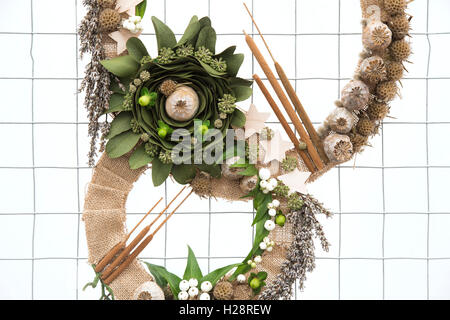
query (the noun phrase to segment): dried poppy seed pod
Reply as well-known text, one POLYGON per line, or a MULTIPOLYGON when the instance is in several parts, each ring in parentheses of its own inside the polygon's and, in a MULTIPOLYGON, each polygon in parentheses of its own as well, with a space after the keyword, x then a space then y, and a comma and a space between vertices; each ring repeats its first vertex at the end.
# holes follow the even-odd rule
POLYGON ((368 103, 371 95, 370 94, 369 89, 365 83, 361 81, 357 80, 352 80, 344 86, 341 93, 341 100, 344 107, 351 111, 358 111, 364 109, 368 103))
POLYGON ((199 106, 199 99, 197 94, 191 87, 185 86, 179 86, 167 99, 165 105, 165 109, 168 116, 173 119, 177 121, 187 121, 192 119, 195 115, 198 110, 199 106))
POLYGON ((360 67, 360 73, 362 78, 368 80, 369 82, 376 83, 380 81, 385 80, 387 75, 386 67, 384 61, 381 57, 377 56, 374 56, 367 58, 362 61, 360 67))
POLYGON ((353 128, 356 123, 357 119, 354 114, 345 108, 340 108, 338 107, 333 110, 327 118, 326 120, 328 124, 330 129, 338 133, 348 133, 353 128))
POLYGON ((254 176, 246 176, 241 179, 240 184, 240 189, 246 194, 253 190, 256 186, 258 182, 258 178, 255 174, 254 176))
POLYGON ((241 157, 237 156, 236 156, 226 160, 224 164, 221 165, 222 175, 226 178, 232 180, 238 180, 243 177, 239 173, 243 171, 244 170, 243 168, 235 167, 230 167, 234 164, 239 163, 237 162, 241 160, 241 157))
POLYGON ((163 291, 155 282, 151 281, 146 281, 148 282, 145 282, 136 289, 133 294, 133 300, 165 300, 164 292, 163 291))
POLYGON ((365 48, 374 51, 378 51, 386 49, 390 44, 392 40, 392 32, 387 25, 381 22, 376 20, 371 20, 363 30, 362 39, 363 44, 365 48))
POLYGON ((331 134, 323 140, 324 145, 324 149, 328 158, 332 161, 337 161, 339 162, 348 160, 352 157, 353 151, 353 147, 349 136, 345 135, 337 134, 331 134))

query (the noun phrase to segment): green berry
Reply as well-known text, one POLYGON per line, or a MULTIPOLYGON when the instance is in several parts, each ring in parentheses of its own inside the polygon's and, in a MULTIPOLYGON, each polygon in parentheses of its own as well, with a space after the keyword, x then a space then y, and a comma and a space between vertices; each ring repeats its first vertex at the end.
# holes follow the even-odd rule
POLYGON ((140 105, 144 107, 149 105, 151 101, 151 97, 148 95, 144 95, 140 97, 138 101, 140 105))
POLYGON ((165 138, 168 132, 169 131, 165 128, 160 128, 159 127, 158 132, 159 137, 164 138, 165 138))
POLYGON ((256 263, 254 262, 251 263, 251 268, 256 268, 256 263))
POLYGON ((282 214, 280 214, 276 216, 275 220, 276 224, 282 227, 282 225, 283 227, 286 221, 286 217, 282 214))
POLYGON ((257 277, 253 278, 250 282, 250 287, 253 289, 257 289, 259 288, 261 284, 260 280, 257 277))

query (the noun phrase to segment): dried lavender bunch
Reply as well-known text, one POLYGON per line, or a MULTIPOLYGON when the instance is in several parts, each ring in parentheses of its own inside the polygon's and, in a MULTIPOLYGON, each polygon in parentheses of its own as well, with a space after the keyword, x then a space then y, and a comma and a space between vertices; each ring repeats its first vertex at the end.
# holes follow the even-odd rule
POLYGON ((89 123, 88 128, 88 134, 91 139, 90 146, 90 150, 88 154, 88 165, 93 166, 95 162, 95 158, 97 154, 97 141, 101 132, 100 142, 101 141, 100 151, 104 146, 104 140, 109 129, 109 125, 106 121, 100 124, 99 119, 105 110, 108 109, 111 92, 109 89, 111 79, 107 70, 101 65, 100 61, 106 58, 102 42, 102 35, 99 31, 99 22, 98 17, 101 9, 96 0, 84 0, 83 3, 87 8, 87 14, 81 22, 78 32, 80 39, 80 55, 82 58, 85 53, 91 53, 91 61, 86 67, 85 76, 81 84, 80 91, 85 91, 85 98, 84 103, 85 107, 88 112, 89 123))
POLYGON ((301 210, 295 211, 288 215, 288 220, 293 226, 293 231, 294 239, 288 251, 286 261, 282 264, 280 273, 274 281, 266 287, 259 297, 261 300, 291 299, 293 285, 297 279, 299 279, 300 289, 303 290, 307 272, 312 272, 315 267, 315 254, 314 237, 319 238, 324 250, 328 251, 329 244, 324 234, 322 227, 315 217, 316 213, 329 212, 321 206, 317 200, 308 195, 301 198, 306 199, 305 204, 301 210))

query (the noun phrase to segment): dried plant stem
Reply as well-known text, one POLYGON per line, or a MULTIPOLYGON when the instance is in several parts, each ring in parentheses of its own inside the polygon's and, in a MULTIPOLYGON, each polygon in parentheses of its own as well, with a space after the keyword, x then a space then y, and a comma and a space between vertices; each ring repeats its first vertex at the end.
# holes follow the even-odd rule
POLYGON ((109 131, 109 124, 107 121, 99 122, 100 117, 103 115, 104 111, 108 109, 111 93, 109 89, 111 79, 108 71, 101 65, 100 61, 106 58, 102 42, 103 35, 99 30, 99 22, 98 17, 101 9, 96 0, 84 0, 83 3, 87 10, 87 14, 81 22, 78 32, 80 39, 80 57, 87 53, 91 54, 91 61, 86 67, 85 76, 81 83, 80 90, 85 92, 84 105, 88 113, 89 124, 88 125, 88 134, 91 139, 90 144, 90 149, 88 155, 88 165, 93 166, 95 162, 95 158, 97 154, 97 141, 100 137, 100 146, 99 150, 103 151, 105 143, 105 138, 109 131))

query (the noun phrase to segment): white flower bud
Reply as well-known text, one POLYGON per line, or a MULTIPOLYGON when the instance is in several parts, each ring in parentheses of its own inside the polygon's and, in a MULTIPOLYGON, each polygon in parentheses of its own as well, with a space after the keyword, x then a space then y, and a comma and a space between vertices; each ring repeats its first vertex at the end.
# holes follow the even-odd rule
POLYGON ((260 256, 256 256, 254 259, 254 260, 256 263, 260 263, 262 261, 262 257, 260 256))
POLYGON ((210 295, 206 292, 202 292, 204 293, 200 294, 199 299, 200 300, 210 300, 210 295))
POLYGON ((190 297, 194 297, 198 295, 199 291, 198 288, 194 287, 191 287, 188 291, 188 293, 190 297))
POLYGON ((276 215, 276 210, 274 209, 269 209, 268 214, 273 217, 274 216, 276 215))
POLYGON ((264 237, 263 241, 267 244, 271 243, 270 242, 270 239, 268 237, 264 237))
POLYGON ((180 300, 187 300, 189 297, 188 293, 185 291, 181 291, 180 293, 179 291, 178 298, 180 300))
POLYGON ((275 227, 275 223, 271 220, 267 220, 264 224, 264 228, 269 231, 272 231, 275 227))
POLYGON ((190 286, 189 287, 189 282, 186 280, 182 280, 179 284, 179 289, 182 291, 186 291, 188 290, 190 286))
POLYGON ((189 281, 189 286, 192 287, 197 287, 198 285, 198 280, 194 278, 191 278, 189 281))
POLYGON ((239 274, 237 277, 237 281, 240 283, 245 283, 246 281, 246 276, 243 274, 239 274))
POLYGON ((205 281, 201 283, 201 289, 203 292, 207 292, 211 291, 212 287, 212 285, 210 281, 205 281))
POLYGON ((270 170, 266 168, 261 168, 259 171, 259 176, 261 180, 266 180, 270 178, 270 170))
POLYGON ((259 245, 260 249, 263 250, 267 249, 267 246, 265 242, 261 242, 259 245))
POLYGON ((268 184, 269 183, 265 180, 261 180, 260 183, 260 187, 264 189, 267 188, 268 184))

